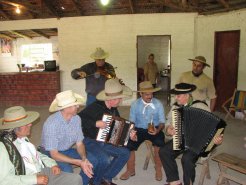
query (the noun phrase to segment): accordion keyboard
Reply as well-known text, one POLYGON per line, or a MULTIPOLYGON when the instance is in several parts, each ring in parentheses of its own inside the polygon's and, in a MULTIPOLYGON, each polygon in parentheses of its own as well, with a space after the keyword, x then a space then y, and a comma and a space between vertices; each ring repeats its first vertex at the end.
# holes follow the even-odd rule
POLYGON ((108 134, 110 130, 110 126, 112 121, 112 115, 108 115, 104 114, 102 120, 102 121, 106 122, 106 127, 102 129, 100 127, 96 140, 98 141, 102 141, 102 142, 106 141, 108 134))
POLYGON ((182 140, 182 129, 181 116, 178 110, 177 109, 173 109, 175 110, 172 110, 172 126, 174 127, 175 131, 175 135, 173 135, 173 150, 181 150, 182 140))

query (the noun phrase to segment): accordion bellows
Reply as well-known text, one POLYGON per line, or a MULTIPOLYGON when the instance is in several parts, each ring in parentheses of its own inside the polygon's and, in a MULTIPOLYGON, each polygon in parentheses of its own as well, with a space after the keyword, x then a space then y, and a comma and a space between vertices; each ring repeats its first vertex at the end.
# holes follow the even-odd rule
POLYGON ((178 109, 174 109, 172 112, 172 122, 175 129, 176 133, 173 137, 173 149, 175 150, 188 149, 196 153, 196 154, 200 154, 205 152, 209 152, 214 146, 213 141, 212 141, 215 135, 219 135, 223 132, 226 125, 225 121, 220 118, 212 113, 198 108, 190 107, 183 107, 178 109))

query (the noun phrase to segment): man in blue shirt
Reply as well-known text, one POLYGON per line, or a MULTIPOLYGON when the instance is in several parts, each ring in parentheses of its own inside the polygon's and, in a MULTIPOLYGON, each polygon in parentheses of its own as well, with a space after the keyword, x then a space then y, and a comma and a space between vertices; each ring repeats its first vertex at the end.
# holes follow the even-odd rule
POLYGON ((146 140, 150 140, 154 146, 154 156, 156 173, 155 176, 156 180, 161 181, 162 177, 161 167, 162 167, 158 152, 159 152, 159 147, 164 146, 164 134, 162 131, 164 127, 165 119, 165 114, 163 106, 161 102, 157 99, 153 97, 153 93, 159 91, 161 88, 154 88, 150 81, 144 81, 139 84, 139 88, 140 88, 139 92, 141 97, 134 102, 131 106, 130 113, 130 121, 135 122, 135 128, 137 135, 137 141, 129 141, 128 147, 131 151, 130 157, 127 163, 127 168, 126 172, 121 175, 120 180, 127 180, 131 176, 135 176, 135 152, 141 144, 143 142, 146 140), (153 126, 152 130, 148 129, 148 124, 152 124, 153 126))

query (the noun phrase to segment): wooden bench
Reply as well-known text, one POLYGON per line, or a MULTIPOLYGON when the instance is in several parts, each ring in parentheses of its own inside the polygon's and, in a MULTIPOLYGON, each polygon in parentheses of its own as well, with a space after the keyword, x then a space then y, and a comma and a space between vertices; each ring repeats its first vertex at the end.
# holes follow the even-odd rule
POLYGON ((220 169, 220 173, 219 178, 217 182, 218 185, 221 185, 222 183, 229 184, 229 181, 227 180, 231 180, 240 184, 245 185, 246 185, 246 182, 242 180, 227 173, 227 170, 230 169, 234 171, 240 172, 240 173, 245 175, 246 173, 246 160, 238 158, 238 157, 225 153, 222 153, 211 158, 218 163, 220 169))

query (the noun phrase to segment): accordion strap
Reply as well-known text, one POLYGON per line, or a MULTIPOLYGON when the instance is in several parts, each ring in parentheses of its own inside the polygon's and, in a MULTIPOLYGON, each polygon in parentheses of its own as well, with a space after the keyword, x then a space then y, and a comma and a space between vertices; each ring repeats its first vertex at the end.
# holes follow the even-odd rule
POLYGON ((192 102, 191 105, 198 103, 202 103, 208 106, 208 104, 204 101, 198 100, 196 100, 192 102))

